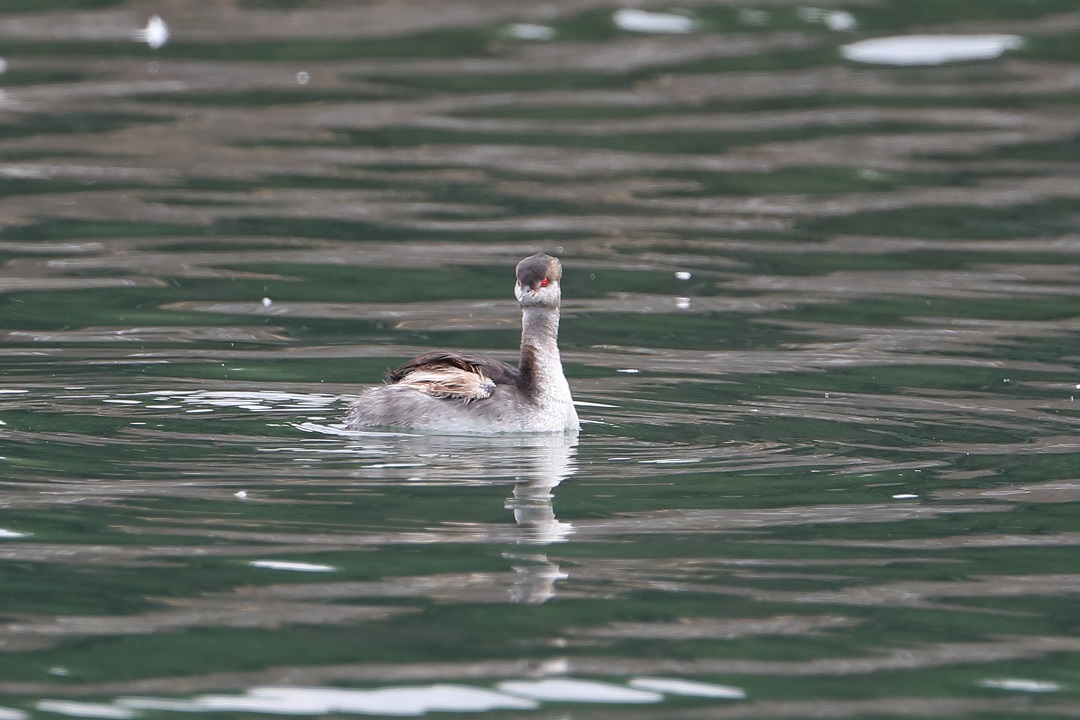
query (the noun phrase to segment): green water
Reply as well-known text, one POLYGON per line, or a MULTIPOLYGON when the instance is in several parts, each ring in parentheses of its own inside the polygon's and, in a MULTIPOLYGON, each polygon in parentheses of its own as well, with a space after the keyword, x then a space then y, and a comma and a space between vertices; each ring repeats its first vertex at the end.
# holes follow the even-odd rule
POLYGON ((1080 23, 1073 2, 888 2, 809 8, 788 2, 649 7, 694 20, 690 33, 638 33, 618 27, 615 4, 228 2, 163 6, 171 39, 157 51, 134 39, 148 5, 74 0, 0 7, 5 72, 0 80, 0 518, 0 719, 450 715, 525 718, 1073 717, 1080 710, 1079 395, 1080 121, 1076 113, 1080 23), (584 426, 579 437, 464 437, 345 432, 340 423, 352 397, 391 366, 433 347, 515 356, 520 324, 511 286, 514 263, 539 249, 560 256, 565 267, 561 350, 584 426), (846 62, 839 48, 857 40, 910 33, 1022 35, 1024 43, 996 58, 904 67, 846 62), (544 25, 547 40, 517 39, 514 23, 544 25))

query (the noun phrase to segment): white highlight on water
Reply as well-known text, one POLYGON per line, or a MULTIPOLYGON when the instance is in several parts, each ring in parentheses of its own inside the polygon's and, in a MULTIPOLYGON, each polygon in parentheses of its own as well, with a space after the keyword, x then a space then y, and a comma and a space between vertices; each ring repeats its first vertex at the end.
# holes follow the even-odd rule
POLYGON ((507 694, 544 701, 594 703, 623 703, 634 704, 655 703, 663 700, 663 695, 653 691, 633 689, 609 683, 584 680, 555 678, 533 681, 508 681, 497 684, 497 689, 507 694))
POLYGON ((925 65, 935 65, 951 62, 998 58, 1004 51, 1021 47, 1024 41, 1020 36, 1000 34, 974 35, 918 35, 898 36, 870 39, 845 45, 840 49, 844 58, 854 62, 902 66, 925 65))
POLYGON ((116 701, 122 708, 187 712, 236 712, 307 716, 346 713, 370 715, 417 716, 433 712, 480 712, 494 710, 532 710, 538 707, 536 702, 483 688, 446 684, 434 684, 426 686, 404 686, 367 690, 325 687, 282 686, 254 687, 242 695, 211 694, 198 696, 191 700, 173 700, 149 697, 124 697, 116 701))
POLYGON ((302 572, 333 572, 338 569, 332 566, 298 562, 269 560, 259 560, 248 563, 253 567, 267 569, 291 571, 302 572))
POLYGON ((830 29, 836 31, 849 31, 857 28, 857 22, 854 16, 850 12, 844 11, 832 11, 826 13, 823 18, 824 24, 830 29))
POLYGON ((695 28, 696 23, 694 19, 686 16, 669 13, 649 12, 636 9, 619 9, 613 15, 613 20, 617 27, 628 32, 667 34, 683 34, 692 32, 695 28))
POLYGON ((169 40, 170 34, 167 24, 159 16, 155 15, 148 20, 147 25, 143 28, 134 32, 132 36, 135 41, 140 42, 144 42, 152 49, 158 49, 164 46, 169 40))
POLYGON ((1042 692, 1055 692, 1061 689, 1059 685, 1054 682, 1015 678, 1005 678, 1001 679, 990 679, 979 682, 982 687, 1011 691, 1044 693, 1042 692))
POLYGON ((556 34, 554 28, 545 25, 529 23, 516 23, 507 27, 507 32, 510 36, 520 40, 543 41, 553 40, 556 34))
POLYGON ((639 677, 631 680, 628 684, 634 688, 685 696, 733 699, 742 699, 746 698, 746 692, 741 688, 725 685, 684 680, 676 678, 646 677, 639 677))

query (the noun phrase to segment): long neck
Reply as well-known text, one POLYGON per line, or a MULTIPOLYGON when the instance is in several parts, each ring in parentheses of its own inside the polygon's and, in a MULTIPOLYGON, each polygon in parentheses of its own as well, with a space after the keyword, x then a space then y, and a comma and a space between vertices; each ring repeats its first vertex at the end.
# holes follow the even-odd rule
POLYGON ((559 308, 525 307, 523 311, 520 365, 521 389, 529 396, 536 397, 553 383, 565 383, 558 346, 559 308))

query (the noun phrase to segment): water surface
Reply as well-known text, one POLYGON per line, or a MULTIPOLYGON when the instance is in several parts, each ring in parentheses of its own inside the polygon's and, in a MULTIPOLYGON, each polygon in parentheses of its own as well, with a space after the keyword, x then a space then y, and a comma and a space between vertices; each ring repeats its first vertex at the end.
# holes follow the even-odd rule
POLYGON ((1074 717, 1080 704, 1078 405, 1080 206, 1080 15, 1071 2, 688 3, 639 9, 579 0, 529 5, 483 2, 325 4, 304 2, 148 3, 12 2, 1 9, 0 326, 0 719, 469 714, 598 718, 1074 717), (511 293, 513 264, 540 249, 564 260, 563 355, 584 424, 580 437, 457 437, 344 431, 340 421, 356 391, 405 358, 438 346, 515 358, 520 319, 511 293), (845 45, 906 35, 999 37, 983 55, 926 65, 925 44, 900 43, 909 65, 856 62, 845 45))

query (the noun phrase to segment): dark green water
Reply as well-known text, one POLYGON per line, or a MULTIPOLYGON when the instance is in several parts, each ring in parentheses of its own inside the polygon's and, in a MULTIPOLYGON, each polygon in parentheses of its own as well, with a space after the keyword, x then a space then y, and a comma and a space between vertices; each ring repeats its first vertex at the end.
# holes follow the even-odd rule
POLYGON ((640 33, 614 2, 309 2, 136 3, 51 0, 0 7, 0 421, 0 719, 458 715, 509 718, 725 718, 1074 717, 1080 713, 1080 371, 1080 7, 1064 0, 828 3, 696 3, 649 7, 686 32, 640 33), (512 360, 520 331, 511 274, 517 260, 542 248, 564 261, 563 357, 585 427, 579 437, 467 438, 344 433, 339 424, 351 397, 393 365, 431 347, 479 350, 512 360), (1024 40, 998 57, 909 66, 849 62, 840 48, 861 39, 926 34, 1015 34, 1024 40), (159 11, 172 35, 158 50, 132 38, 159 11))

